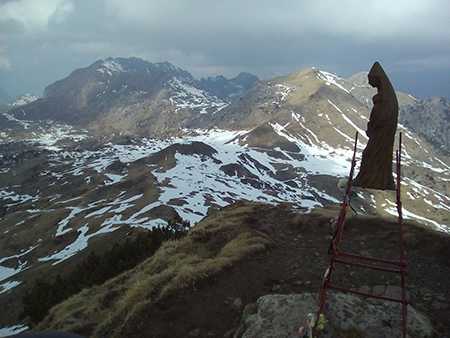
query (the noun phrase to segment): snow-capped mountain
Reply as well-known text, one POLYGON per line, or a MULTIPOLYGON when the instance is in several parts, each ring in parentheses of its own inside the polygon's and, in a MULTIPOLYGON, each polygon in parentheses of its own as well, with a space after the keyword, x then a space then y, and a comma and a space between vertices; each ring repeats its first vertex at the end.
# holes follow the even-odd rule
MULTIPOLYGON (((355 135, 359 133, 358 160, 367 142, 365 131, 370 113, 369 100, 375 91, 366 85, 361 74, 348 79, 312 68, 279 78, 258 82, 250 88, 253 76, 242 74, 230 81, 220 77, 196 81, 189 73, 167 63, 152 64, 138 59, 106 59, 74 72, 67 78, 47 87, 44 98, 21 107, 25 113, 14 110, 1 116, 15 129, 3 129, 1 134, 0 205, 0 304, 29 287, 26 282, 47 271, 58 271, 87 255, 90 250, 105 250, 105 242, 117 240, 133 229, 144 229, 164 224, 176 214, 194 224, 205 216, 234 201, 245 199, 270 203, 289 202, 300 212, 306 212, 313 207, 340 202, 343 194, 337 187, 338 180, 348 175, 355 135), (111 133, 107 139, 96 136, 96 132, 111 133), (65 122, 41 121, 48 118, 65 122), (225 88, 221 95, 217 94, 220 87, 225 88)), ((403 133, 402 156, 402 195, 404 216, 444 232, 450 232, 447 221, 450 217, 450 159, 422 137, 402 123, 397 130, 403 133)), ((351 202, 359 213, 376 213, 387 216, 396 214, 394 192, 357 189, 358 197, 351 202)), ((0 320, 0 327, 16 324, 12 318, 18 314, 16 309, 0 320)), ((417 100, 405 94, 398 94, 401 105, 417 100)), ((412 119, 407 113, 403 118, 412 119)))
POLYGON ((43 99, 9 112, 15 119, 38 120, 50 120, 80 126, 103 135, 110 135, 118 133, 139 134, 152 137, 178 131, 180 127, 185 127, 195 115, 208 112, 213 113, 224 107, 251 87, 257 78, 249 74, 242 74, 230 81, 222 77, 197 80, 188 72, 172 65, 168 62, 152 63, 136 58, 109 58, 104 60, 100 60, 88 67, 76 70, 67 77, 48 86, 45 90, 43 99))

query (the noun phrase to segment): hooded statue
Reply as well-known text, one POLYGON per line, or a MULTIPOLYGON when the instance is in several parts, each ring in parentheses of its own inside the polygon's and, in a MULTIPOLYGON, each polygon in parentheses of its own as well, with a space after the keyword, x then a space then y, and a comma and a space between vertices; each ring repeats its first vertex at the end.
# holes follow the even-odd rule
POLYGON ((368 75, 369 84, 378 89, 378 93, 372 99, 374 104, 367 127, 366 133, 369 138, 367 145, 362 154, 362 159, 360 171, 356 177, 352 182, 352 186, 357 186, 365 188, 395 190, 396 188, 392 174, 393 148, 398 119, 398 101, 393 87, 381 66, 378 62, 375 62, 368 75))

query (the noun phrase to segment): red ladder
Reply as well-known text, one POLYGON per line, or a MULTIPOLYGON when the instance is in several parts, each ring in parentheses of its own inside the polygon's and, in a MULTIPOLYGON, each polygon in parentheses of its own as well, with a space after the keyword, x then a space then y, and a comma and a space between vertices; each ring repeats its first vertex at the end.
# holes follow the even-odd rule
MULTIPOLYGON (((317 314, 316 319, 323 313, 328 289, 344 293, 348 293, 388 301, 397 302, 402 304, 403 326, 403 338, 406 338, 407 326, 407 309, 408 301, 406 297, 405 278, 408 273, 407 266, 404 255, 403 228, 402 206, 400 190, 401 168, 401 151, 402 133, 399 134, 399 148, 396 152, 396 161, 397 181, 396 196, 398 216, 399 244, 400 253, 398 261, 379 258, 346 252, 340 250, 340 245, 342 238, 347 207, 350 205, 351 184, 356 163, 355 159, 358 137, 357 131, 355 138, 354 152, 346 190, 336 228, 329 251, 330 259, 330 264, 325 274, 318 300, 319 309, 317 314), (380 271, 399 274, 401 277, 401 284, 402 294, 400 299, 381 296, 349 289, 332 284, 333 275, 336 264, 341 264, 380 271), (371 265, 347 260, 345 258, 369 262, 381 263, 393 266, 393 268, 371 265)), ((313 337, 316 337, 317 324, 320 321, 316 320, 313 330, 313 337)))

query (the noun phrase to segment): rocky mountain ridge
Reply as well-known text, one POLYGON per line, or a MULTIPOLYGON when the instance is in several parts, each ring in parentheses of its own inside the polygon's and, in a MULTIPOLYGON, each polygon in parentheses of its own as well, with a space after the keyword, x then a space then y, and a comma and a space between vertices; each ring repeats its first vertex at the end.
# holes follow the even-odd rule
MULTIPOLYGON (((248 73, 241 73, 235 78, 229 80, 222 76, 194 79, 190 73, 166 62, 152 63, 136 58, 109 58, 104 60, 100 60, 88 67, 76 70, 66 78, 48 86, 42 100, 33 95, 25 96, 3 106, 1 112, 11 111, 9 115, 18 120, 52 120, 57 122, 80 125, 97 134, 108 135, 119 133, 156 137, 164 137, 182 134, 181 129, 209 128, 213 126, 221 128, 230 126, 230 121, 221 124, 221 120, 228 120, 231 110, 248 111, 249 105, 256 106, 257 102, 246 102, 245 97, 230 105, 236 98, 240 97, 256 83, 258 78, 248 73), (172 119, 172 112, 176 112, 176 119, 172 119)), ((415 98, 405 93, 397 92, 399 103, 399 123, 424 136, 437 147, 447 151, 450 140, 447 130, 449 127, 447 119, 450 103, 441 97, 435 97, 424 100, 415 98)), ((367 72, 357 73, 348 79, 323 71, 317 71, 317 77, 326 83, 337 85, 366 107, 372 108, 372 97, 377 91, 367 83, 367 72)), ((270 95, 277 101, 277 93, 282 92, 281 86, 271 88, 267 85, 271 81, 262 81, 249 96, 257 97, 270 95), (256 94, 262 87, 265 92, 256 94)), ((240 123, 245 127, 255 127, 258 122, 248 125, 240 123)))

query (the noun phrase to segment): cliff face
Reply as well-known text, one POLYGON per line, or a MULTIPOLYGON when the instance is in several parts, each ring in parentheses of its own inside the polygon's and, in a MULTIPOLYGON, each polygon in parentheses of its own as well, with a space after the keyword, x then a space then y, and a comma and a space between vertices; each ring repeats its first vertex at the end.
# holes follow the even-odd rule
POLYGON ((425 100, 416 100, 414 103, 401 106, 399 110, 399 122, 410 129, 425 136, 429 140, 437 147, 449 151, 450 149, 450 135, 449 131, 450 127, 450 103, 443 98, 438 96, 435 96, 425 100))

